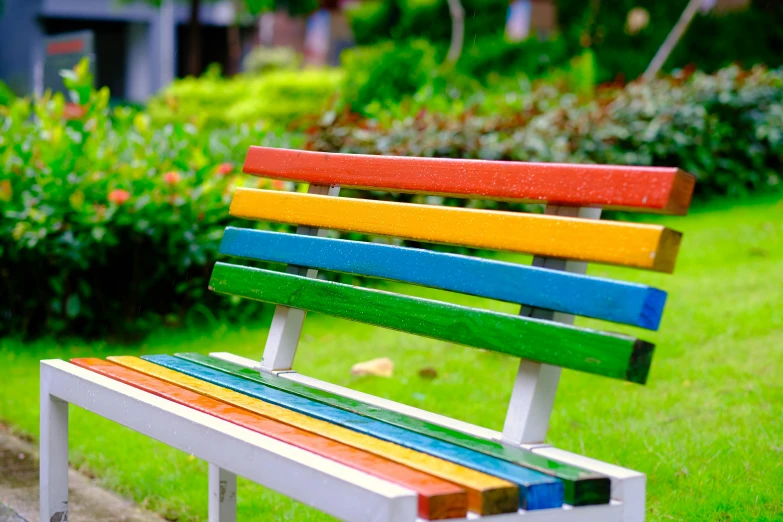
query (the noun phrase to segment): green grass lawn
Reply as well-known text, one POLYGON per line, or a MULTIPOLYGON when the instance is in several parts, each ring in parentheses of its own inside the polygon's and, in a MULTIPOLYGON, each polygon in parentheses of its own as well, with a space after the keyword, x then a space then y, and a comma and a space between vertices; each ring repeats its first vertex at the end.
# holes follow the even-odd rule
MULTIPOLYGON (((653 341, 658 345, 648 386, 639 386, 565 370, 551 425, 549 441, 556 446, 647 473, 649 521, 783 521, 783 201, 765 197, 738 204, 720 203, 696 208, 687 218, 651 218, 686 233, 675 276, 595 266, 590 273, 654 284, 671 292, 660 333, 610 326, 653 341)), ((308 319, 296 364, 296 370, 336 383, 500 430, 517 364, 512 358, 312 314, 308 319), (397 363, 393 378, 353 378, 348 371, 353 363, 386 355, 397 363), (434 381, 418 377, 418 370, 429 365, 439 372, 434 381)), ((174 520, 207 520, 207 464, 86 412, 72 408, 70 449, 72 465, 95 475, 101 483, 174 520)), ((38 359, 127 354, 227 351, 259 358, 265 341, 266 324, 239 327, 219 325, 204 332, 161 331, 139 346, 114 346, 97 343, 71 343, 0 341, 0 358, 4 371, 0 386, 0 418, 22 434, 38 436, 38 359)), ((257 486, 240 481, 239 520, 330 520, 327 516, 257 486)), ((395 284, 395 290, 513 312, 515 306, 395 284)), ((579 324, 606 327, 584 319, 579 324)))

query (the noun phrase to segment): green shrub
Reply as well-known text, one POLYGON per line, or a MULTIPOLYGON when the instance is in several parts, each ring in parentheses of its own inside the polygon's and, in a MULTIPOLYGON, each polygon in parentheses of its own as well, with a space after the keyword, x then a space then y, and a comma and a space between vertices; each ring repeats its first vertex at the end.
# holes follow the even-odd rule
MULTIPOLYGON (((447 44, 451 37, 451 21, 447 0, 370 0, 356 4, 346 11, 355 39, 359 45, 368 45, 387 40, 425 39, 436 44, 447 44)), ((488 35, 496 35, 504 33, 508 6, 508 0, 461 0, 466 14, 465 21, 465 42, 470 42, 488 35)))
POLYGON ((276 47, 257 46, 243 59, 243 70, 248 74, 261 74, 273 71, 297 69, 301 66, 303 59, 302 55, 291 48, 282 46, 276 47))
POLYGON ((230 78, 224 78, 214 72, 198 78, 191 77, 177 80, 149 102, 148 111, 155 122, 192 122, 212 126, 222 126, 245 123, 267 122, 286 125, 301 116, 319 114, 336 95, 343 80, 343 72, 338 69, 306 69, 302 70, 279 70, 260 75, 240 75, 230 78))
POLYGON ((379 41, 391 38, 390 28, 393 22, 393 17, 398 16, 396 5, 384 0, 368 0, 349 5, 344 12, 351 27, 355 41, 360 45, 369 45, 379 41))
POLYGON ((239 307, 206 291, 207 284, 224 226, 238 222, 227 215, 232 191, 236 185, 266 186, 270 181, 239 174, 239 163, 250 144, 292 145, 263 126, 236 125, 223 129, 208 129, 191 123, 154 126, 147 114, 124 108, 108 108, 109 90, 91 91, 83 67, 67 81, 79 105, 67 106, 62 94, 48 95, 36 100, 18 99, 0 110, 0 299, 0 336, 8 333, 132 337, 163 321, 178 324, 216 314, 249 314, 258 308, 248 302, 239 307))
MULTIPOLYGON (((618 74, 630 81, 642 74, 682 13, 685 3, 654 0, 616 0, 612 2, 587 2, 583 0, 558 0, 558 21, 569 44, 569 51, 577 54, 585 43, 589 43, 596 54, 599 82, 613 81, 618 74), (632 8, 643 8, 649 12, 650 23, 635 35, 625 31, 627 15, 632 8), (594 16, 589 13, 596 5, 598 9, 594 16)), ((724 14, 697 15, 665 65, 664 72, 692 65, 704 71, 713 72, 734 63, 741 63, 746 69, 756 64, 765 64, 770 67, 783 66, 783 55, 779 51, 783 46, 783 2, 750 2, 749 9, 724 14)))
POLYGON ((345 71, 345 83, 342 93, 342 101, 355 112, 366 113, 368 106, 375 105, 387 107, 397 104, 406 97, 413 95, 433 78, 437 68, 436 49, 423 39, 409 42, 386 42, 371 46, 359 47, 344 51, 342 55, 342 60, 345 71))
POLYGON ((510 42, 502 34, 484 36, 466 44, 457 66, 459 71, 463 74, 486 82, 490 77, 494 78, 504 75, 511 76, 524 75, 530 78, 539 78, 547 75, 553 68, 565 66, 571 56, 564 40, 560 38, 555 38, 543 41, 536 38, 530 38, 520 42, 510 42))
POLYGON ((16 96, 12 90, 0 79, 0 106, 6 106, 10 104, 10 102, 16 98, 16 96))

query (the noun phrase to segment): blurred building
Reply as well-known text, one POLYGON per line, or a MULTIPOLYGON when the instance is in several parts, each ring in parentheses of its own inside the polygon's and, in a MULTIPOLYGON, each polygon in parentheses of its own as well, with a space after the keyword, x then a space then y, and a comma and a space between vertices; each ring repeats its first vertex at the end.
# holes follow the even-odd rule
MULTIPOLYGON (((54 35, 85 31, 91 34, 97 85, 110 87, 113 97, 133 101, 142 101, 175 78, 185 74, 188 39, 187 35, 188 5, 170 0, 162 0, 160 9, 142 2, 124 3, 115 0, 5 0, 4 10, 0 17, 0 78, 19 94, 31 93, 44 85, 44 59, 47 53, 47 38, 54 35)), ((201 9, 202 35, 202 60, 205 65, 217 62, 225 66, 228 58, 227 28, 236 21, 232 1, 204 3, 201 9)), ((256 36, 255 29, 245 29, 242 33, 243 45, 249 45, 256 36)))
POLYGON ((555 0, 512 0, 509 5, 506 29, 507 36, 513 41, 521 41, 531 36, 536 36, 543 39, 556 29, 557 20, 555 0))
POLYGON ((306 63, 313 65, 339 65, 341 51, 354 45, 352 30, 344 12, 345 8, 357 0, 339 0, 341 1, 322 2, 323 8, 307 17, 292 17, 283 9, 262 15, 259 24, 259 41, 262 45, 289 47, 304 55, 306 63))

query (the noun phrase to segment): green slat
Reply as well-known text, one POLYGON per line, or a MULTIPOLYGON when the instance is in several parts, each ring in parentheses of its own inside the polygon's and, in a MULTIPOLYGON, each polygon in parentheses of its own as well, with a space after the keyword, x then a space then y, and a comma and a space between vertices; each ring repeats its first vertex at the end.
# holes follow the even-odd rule
POLYGON ((570 465, 557 462, 517 446, 505 445, 495 441, 484 439, 389 410, 371 405, 270 374, 264 373, 213 357, 195 353, 177 353, 176 357, 249 380, 261 383, 267 386, 361 415, 492 456, 553 476, 563 481, 564 487, 564 499, 567 504, 578 506, 608 503, 610 498, 610 481, 608 477, 570 465))
POLYGON ((652 344, 623 335, 606 333, 530 318, 481 310, 440 302, 248 267, 216 263, 209 286, 214 291, 326 314, 456 343, 499 352, 544 363, 644 384, 648 375, 653 349, 652 344))

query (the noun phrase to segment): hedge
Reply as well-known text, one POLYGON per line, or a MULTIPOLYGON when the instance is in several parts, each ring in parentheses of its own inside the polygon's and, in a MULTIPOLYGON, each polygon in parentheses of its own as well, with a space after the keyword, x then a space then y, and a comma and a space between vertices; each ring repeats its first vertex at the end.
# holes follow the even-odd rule
POLYGON ((69 82, 76 105, 68 105, 61 94, 47 95, 38 100, 18 99, 0 110, 0 259, 0 335, 11 333, 34 336, 42 333, 135 338, 161 322, 176 324, 219 313, 253 313, 252 305, 237 307, 205 290, 224 227, 236 221, 228 218, 228 206, 234 186, 242 185, 284 188, 265 180, 239 174, 243 152, 252 144, 295 147, 297 143, 262 126, 239 125, 217 130, 186 123, 152 126, 149 115, 126 108, 108 108, 109 90, 93 91, 87 86, 87 71, 83 68, 69 82))

